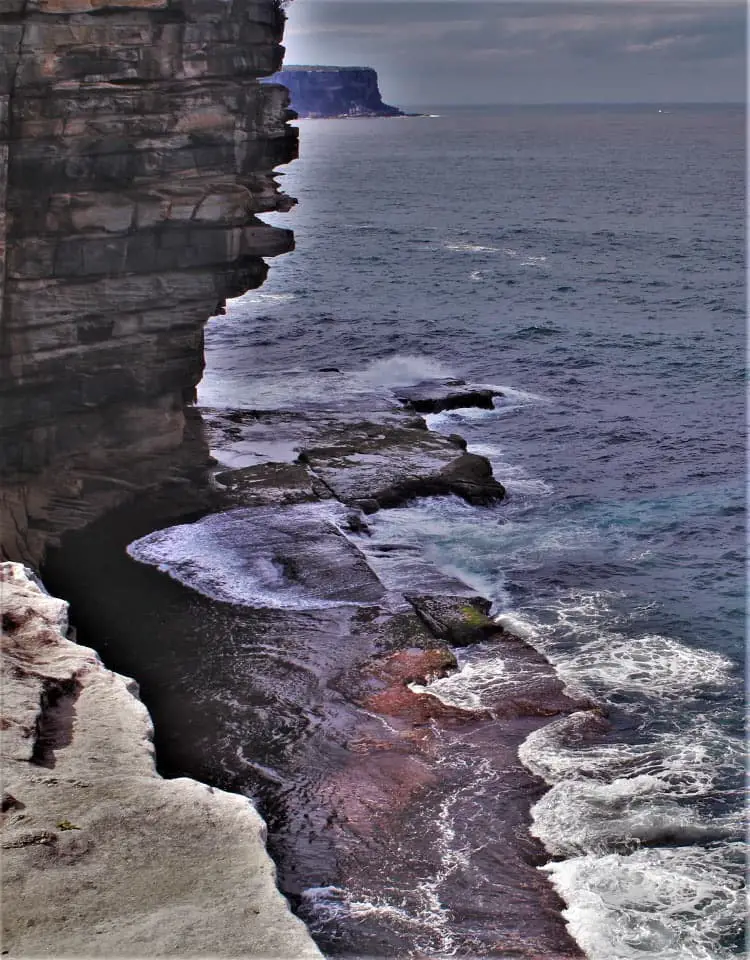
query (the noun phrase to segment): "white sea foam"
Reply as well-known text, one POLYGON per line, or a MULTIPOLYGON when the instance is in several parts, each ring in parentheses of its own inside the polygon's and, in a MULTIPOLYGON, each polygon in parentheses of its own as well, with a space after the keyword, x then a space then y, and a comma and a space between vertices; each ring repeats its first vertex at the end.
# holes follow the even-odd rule
POLYGON ((494 383, 472 383, 471 388, 497 391, 498 395, 494 397, 492 410, 468 406, 429 415, 425 418, 429 428, 438 432, 447 432, 462 424, 479 423, 507 415, 530 405, 550 402, 548 398, 520 389, 494 383))
POLYGON ((506 449, 498 444, 471 442, 468 446, 468 451, 486 457, 491 463, 494 475, 499 478, 510 493, 515 493, 534 496, 545 496, 550 494, 554 488, 542 479, 528 477, 522 465, 508 461, 506 449))
POLYGON ((478 526, 476 508, 455 496, 435 498, 424 498, 409 506, 380 511, 368 520, 373 532, 373 542, 389 541, 412 545, 422 550, 427 561, 447 575, 455 577, 472 587, 481 594, 498 602, 507 603, 508 599, 504 587, 504 575, 498 565, 489 561, 494 555, 493 531, 503 524, 502 517, 488 515, 483 525, 478 526))
POLYGON ((538 670, 535 665, 522 666, 515 660, 509 669, 507 661, 495 653, 489 653, 487 648, 478 645, 460 658, 460 667, 457 672, 433 681, 424 687, 414 683, 411 688, 416 692, 431 694, 446 704, 467 710, 491 709, 498 701, 518 691, 525 694, 538 675, 538 670))
POLYGON ((715 784, 716 778, 738 767, 742 758, 743 745, 741 741, 722 728, 709 717, 697 715, 688 727, 674 732, 657 733, 646 743, 587 743, 588 734, 597 731, 603 721, 590 711, 581 711, 551 723, 530 734, 519 750, 519 755, 527 767, 550 784, 581 777, 602 782, 627 777, 653 776, 655 786, 665 795, 679 795, 683 797, 698 797, 708 795, 715 784))
POLYGON ((505 612, 495 616, 495 622, 502 626, 509 632, 523 639, 530 640, 539 635, 539 629, 531 622, 514 613, 509 612, 505 612))
POLYGON ((291 609, 318 609, 339 606, 355 606, 383 598, 384 589, 349 540, 339 535, 348 511, 341 504, 311 503, 277 508, 241 509, 210 515, 197 522, 159 530, 131 543, 126 550, 133 559, 154 566, 186 586, 209 598, 238 605, 291 609))
MULTIPOLYGON (((461 855, 453 848, 435 876, 421 879, 407 896, 403 891, 394 892, 394 902, 382 896, 368 897, 366 891, 350 891, 338 886, 310 887, 301 892, 303 918, 313 933, 319 932, 344 920, 359 922, 372 919, 409 931, 415 949, 430 949, 430 955, 438 959, 453 956, 455 944, 450 927, 450 913, 443 904, 438 891, 443 882, 455 869, 455 857, 461 855), (439 946, 436 954, 434 938, 439 937, 439 946)), ((441 814, 436 824, 441 840, 446 833, 446 825, 441 814)), ((449 823, 447 837, 451 840, 449 823)))
POLYGON ((359 372, 360 377, 370 383, 385 386, 406 386, 422 381, 452 379, 457 374, 445 364, 437 360, 422 356, 393 354, 395 355, 372 362, 359 372))
POLYGON ((257 375, 249 379, 238 369, 237 375, 225 375, 222 380, 204 379, 200 388, 200 402, 206 406, 236 409, 249 408, 268 410, 280 409, 327 410, 348 409, 347 404, 355 403, 368 412, 383 409, 393 409, 399 407, 391 392, 391 388, 411 385, 423 381, 443 381, 455 379, 459 374, 441 361, 423 356, 395 354, 352 370, 310 372, 306 370, 292 370, 266 375, 257 375))
POLYGON ((227 313, 230 314, 240 311, 242 304, 263 304, 284 303, 293 301, 297 299, 297 295, 290 293, 275 293, 251 291, 237 298, 227 300, 227 313))
POLYGON ((409 688, 418 693, 429 693, 448 705, 467 710, 481 710, 487 702, 491 702, 491 691, 495 691, 500 687, 518 680, 517 673, 509 673, 502 658, 490 656, 473 662, 464 657, 459 670, 451 675, 435 680, 426 686, 411 684, 409 688))
POLYGON ((492 419, 497 413, 496 409, 491 410, 468 406, 453 410, 449 410, 424 416, 429 429, 438 432, 453 432, 463 424, 475 424, 492 419))
POLYGON ((241 369, 234 375, 226 375, 220 380, 202 381, 199 391, 199 402, 205 406, 229 409, 296 410, 333 410, 340 409, 341 404, 363 401, 368 410, 388 409, 394 406, 392 399, 384 403, 385 390, 375 390, 375 385, 355 373, 320 372, 316 373, 291 371, 269 375, 257 375, 249 379, 241 369))
MULTIPOLYGON (((611 698, 634 697, 667 701, 700 695, 705 691, 722 688, 730 678, 734 669, 732 662, 720 653, 688 645, 670 637, 657 634, 629 636, 608 627, 615 617, 611 604, 616 596, 605 591, 582 592, 570 591, 548 602, 544 624, 526 621, 536 644, 551 660, 570 691, 576 695, 611 698)), ((562 552, 576 549, 577 542, 590 551, 602 538, 596 532, 573 523, 546 530, 536 542, 536 548, 529 542, 528 551, 521 537, 529 525, 511 521, 503 527, 502 532, 515 557, 528 568, 533 564, 533 549, 562 552)), ((503 618, 516 616, 513 611, 503 611, 503 618)))
POLYGON ((501 469, 499 472, 502 477, 502 482, 509 494, 513 494, 527 496, 546 496, 552 493, 552 487, 543 480, 519 476, 504 475, 501 469))
POLYGON ((476 282, 483 281, 484 279, 484 275, 480 270, 475 270, 470 274, 469 279, 476 282))
POLYGON ((710 848, 695 847, 643 849, 628 854, 586 855, 542 867, 567 905, 564 914, 572 934, 591 960, 709 960, 728 960, 738 954, 730 946, 722 947, 721 943, 741 935, 745 914, 745 900, 742 894, 744 845, 737 843, 710 848))
POLYGON ((409 924, 417 922, 404 908, 388 903, 354 899, 341 887, 331 885, 319 887, 311 887, 302 891, 301 896, 306 911, 312 915, 309 925, 314 932, 323 926, 341 918, 363 919, 373 915, 390 917, 409 924))
POLYGON ((445 249, 452 252, 481 253, 491 253, 498 252, 499 248, 494 246, 475 244, 463 242, 451 243, 445 245, 445 249))
POLYGON ((530 833, 541 840, 550 854, 557 857, 570 857, 589 852, 602 853, 613 850, 626 850, 646 844, 653 845, 687 844, 738 839, 742 833, 742 819, 739 813, 706 818, 697 807, 685 804, 679 793, 669 797, 665 780, 658 775, 642 774, 601 783, 582 780, 565 781, 554 786, 532 809, 533 823, 530 833))
POLYGON ((539 403, 548 404, 552 402, 552 398, 514 387, 505 384, 489 383, 479 383, 475 385, 480 388, 496 390, 500 392, 502 396, 496 397, 494 401, 496 407, 500 408, 506 405, 531 405, 539 403))
POLYGON ((584 743, 586 731, 599 722, 594 715, 583 712, 553 723, 531 734, 518 751, 524 765, 553 786, 532 808, 532 834, 538 837, 552 855, 568 857, 648 844, 689 843, 738 838, 742 832, 742 811, 707 817, 695 802, 712 795, 720 778, 742 763, 743 744, 710 721, 702 720, 679 732, 658 734, 645 743, 584 743))
POLYGON ((688 646, 672 638, 654 634, 630 637, 615 633, 604 632, 595 638, 562 655, 551 653, 560 673, 571 687, 586 693, 611 697, 619 695, 666 699, 690 697, 707 689, 724 687, 731 673, 733 664, 721 654, 688 646))

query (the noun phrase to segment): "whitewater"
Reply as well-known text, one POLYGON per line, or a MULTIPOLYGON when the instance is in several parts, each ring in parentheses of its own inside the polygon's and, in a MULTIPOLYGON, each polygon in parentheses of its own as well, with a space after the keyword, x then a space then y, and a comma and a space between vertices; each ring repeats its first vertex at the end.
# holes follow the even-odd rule
MULTIPOLYGON (((431 124, 326 121, 303 125, 301 159, 285 171, 285 188, 301 201, 295 212, 274 219, 296 231, 297 252, 274 262, 264 289, 235 301, 207 329, 207 372, 199 398, 205 407, 312 410, 391 395, 394 386, 455 376, 499 390, 494 410, 456 410, 427 417, 431 430, 464 435, 471 451, 487 456, 509 493, 505 504, 482 510, 453 498, 432 498, 372 516, 373 542, 407 544, 493 601, 492 615, 545 654, 573 695, 589 697, 601 707, 552 722, 526 739, 519 758, 549 789, 533 808, 531 830, 550 854, 543 870, 563 898, 569 929, 591 960, 725 960, 743 954, 743 867, 744 411, 743 120, 740 108, 682 106, 660 116, 651 107, 452 111, 445 107, 431 124)), ((459 671, 427 688, 444 701, 477 710, 513 677, 490 644, 462 651, 459 671)), ((346 899, 346 891, 310 891, 309 901, 330 918, 346 899)), ((455 824, 443 822, 446 868, 461 851, 455 824)), ((436 893, 423 921, 450 929, 436 893)), ((230 565, 214 550, 211 576, 234 583, 230 565)), ((378 911, 404 910, 398 903, 382 903, 378 911)), ((474 788, 481 787, 481 769, 470 772, 474 788)), ((266 571, 263 590, 273 592, 272 574, 266 571)))

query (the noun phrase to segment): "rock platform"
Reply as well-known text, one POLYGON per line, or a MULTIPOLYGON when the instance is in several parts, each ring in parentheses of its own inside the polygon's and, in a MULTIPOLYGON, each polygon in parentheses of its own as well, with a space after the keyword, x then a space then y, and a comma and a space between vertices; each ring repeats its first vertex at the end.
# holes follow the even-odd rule
POLYGON ((205 410, 202 417, 211 459, 204 488, 193 483, 174 486, 160 499, 144 498, 65 540, 46 565, 51 584, 86 613, 78 623, 88 639, 105 630, 107 663, 140 678, 156 727, 157 752, 165 775, 187 776, 253 796, 269 826, 269 849, 278 867, 279 883, 325 953, 363 956, 439 955, 446 947, 446 917, 463 950, 479 956, 557 960, 582 956, 564 928, 558 897, 538 869, 545 852, 528 833, 529 809, 544 788, 518 761, 518 744, 550 718, 592 706, 567 697, 551 665, 523 639, 506 633, 489 615, 491 603, 455 576, 436 568, 410 544, 386 541, 377 531, 378 511, 426 496, 456 495, 489 510, 502 509, 503 488, 484 459, 468 453, 462 440, 429 432, 423 420, 397 402, 376 406, 365 399, 346 410, 205 410), (432 682, 455 675, 463 649, 490 647, 507 680, 481 704, 457 703, 432 693, 432 682), (466 830, 467 861, 447 870, 440 824, 449 809, 451 829, 466 830), (480 770, 498 796, 477 807, 467 770, 480 770))

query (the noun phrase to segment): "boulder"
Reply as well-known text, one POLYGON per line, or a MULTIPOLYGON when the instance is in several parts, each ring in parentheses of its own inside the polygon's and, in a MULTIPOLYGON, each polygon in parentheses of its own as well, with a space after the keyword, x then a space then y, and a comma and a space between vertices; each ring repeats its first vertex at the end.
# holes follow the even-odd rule
POLYGON ((491 607, 490 601, 478 596, 416 596, 410 595, 406 597, 417 614, 434 636, 459 647, 481 642, 503 632, 503 628, 492 620, 488 615, 491 607))
POLYGON ((499 391, 491 388, 473 387, 460 381, 436 382, 425 381, 411 386, 403 387, 394 390, 394 395, 407 408, 422 414, 432 414, 464 408, 475 408, 492 410, 494 397, 504 395, 499 391))

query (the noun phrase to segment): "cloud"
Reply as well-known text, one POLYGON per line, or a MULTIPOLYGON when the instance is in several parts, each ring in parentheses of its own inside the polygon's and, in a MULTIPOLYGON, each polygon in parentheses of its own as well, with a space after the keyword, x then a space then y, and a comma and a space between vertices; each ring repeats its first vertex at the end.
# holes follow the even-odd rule
POLYGON ((288 9, 290 19, 287 28, 288 62, 368 64, 379 70, 385 93, 400 102, 481 102, 477 97, 490 96, 513 102, 587 99, 592 95, 622 100, 705 100, 742 99, 744 95, 746 16, 744 4, 719 0, 534 0, 353 0, 296 0, 288 9))

